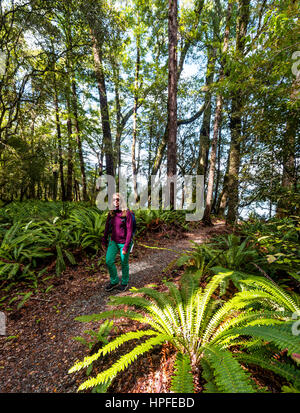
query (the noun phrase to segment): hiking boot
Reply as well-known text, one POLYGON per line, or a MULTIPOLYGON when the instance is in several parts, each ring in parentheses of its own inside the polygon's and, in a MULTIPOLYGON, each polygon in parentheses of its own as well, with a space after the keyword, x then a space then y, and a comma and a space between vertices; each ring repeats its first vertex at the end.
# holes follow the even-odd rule
POLYGON ((122 292, 126 290, 127 290, 128 286, 129 285, 124 285, 120 284, 122 285, 118 286, 118 290, 122 292))
POLYGON ((108 292, 116 288, 117 288, 117 285, 118 287, 119 283, 114 284, 108 283, 105 287, 105 291, 108 292))

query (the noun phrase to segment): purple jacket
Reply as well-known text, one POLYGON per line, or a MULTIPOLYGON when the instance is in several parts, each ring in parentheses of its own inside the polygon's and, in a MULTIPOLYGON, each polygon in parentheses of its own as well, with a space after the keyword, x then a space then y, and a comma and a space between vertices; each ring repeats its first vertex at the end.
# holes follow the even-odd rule
POLYGON ((132 216, 128 208, 126 217, 122 217, 123 212, 119 210, 115 210, 115 216, 111 218, 109 213, 105 225, 104 235, 102 241, 107 245, 108 241, 109 229, 109 222, 111 219, 111 230, 112 228, 111 236, 111 240, 115 241, 116 243, 120 243, 124 244, 124 248, 128 253, 129 246, 132 236, 132 229, 133 227, 132 216))

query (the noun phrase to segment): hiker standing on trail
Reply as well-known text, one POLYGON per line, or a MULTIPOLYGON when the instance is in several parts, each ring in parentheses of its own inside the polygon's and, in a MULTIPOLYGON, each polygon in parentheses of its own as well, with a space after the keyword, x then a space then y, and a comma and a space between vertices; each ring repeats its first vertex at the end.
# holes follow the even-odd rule
POLYGON ((129 280, 129 256, 133 242, 132 240, 133 234, 133 217, 131 211, 127 208, 126 203, 121 194, 115 193, 112 200, 113 208, 109 211, 105 227, 104 235, 102 241, 103 246, 107 247, 106 258, 106 263, 110 276, 110 283, 105 286, 105 291, 110 291, 116 288, 120 291, 124 291, 127 289, 129 280), (120 253, 122 274, 121 285, 119 279, 115 262, 116 256, 119 251, 120 253))

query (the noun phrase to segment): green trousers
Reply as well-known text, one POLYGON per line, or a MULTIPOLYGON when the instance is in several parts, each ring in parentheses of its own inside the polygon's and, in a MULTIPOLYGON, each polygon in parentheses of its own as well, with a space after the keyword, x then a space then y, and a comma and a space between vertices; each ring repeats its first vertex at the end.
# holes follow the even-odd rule
POLYGON ((110 280, 111 284, 116 284, 120 281, 118 276, 117 269, 115 263, 116 256, 119 251, 120 253, 122 273, 122 277, 121 284, 123 285, 127 285, 129 281, 129 259, 130 251, 132 244, 132 240, 129 246, 127 254, 123 255, 122 250, 125 245, 121 243, 117 243, 109 238, 109 242, 106 254, 106 263, 110 276, 110 280))

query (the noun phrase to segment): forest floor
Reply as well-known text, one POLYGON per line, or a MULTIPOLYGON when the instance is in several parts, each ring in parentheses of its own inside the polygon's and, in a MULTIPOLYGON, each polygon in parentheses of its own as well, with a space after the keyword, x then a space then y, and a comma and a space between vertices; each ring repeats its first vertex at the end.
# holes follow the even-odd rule
MULTIPOLYGON (((75 374, 67 374, 69 370, 77 360, 81 360, 91 352, 88 348, 72 338, 76 336, 88 337, 83 331, 90 329, 98 330, 99 323, 82 323, 74 320, 76 316, 102 312, 108 309, 109 296, 116 293, 116 289, 110 293, 104 292, 104 286, 109 280, 105 265, 97 266, 100 255, 92 259, 84 256, 76 266, 69 266, 60 277, 54 277, 50 282, 54 287, 47 294, 37 293, 31 296, 24 306, 18 310, 12 305, 12 311, 7 312, 7 327, 6 336, 0 336, 0 393, 67 393, 76 392, 77 388, 86 378, 85 372, 81 371, 75 374)), ((173 268, 164 271, 170 262, 180 255, 185 250, 192 248, 191 240, 198 243, 207 242, 213 235, 229 233, 230 229, 221 221, 215 221, 213 227, 205 227, 201 225, 189 232, 181 232, 171 231, 147 234, 135 241, 134 249, 130 257, 130 287, 141 287, 154 283, 163 288, 162 279, 167 277, 175 282, 181 277, 180 269, 173 268), (146 246, 169 249, 150 249, 146 246)), ((171 364, 173 356, 172 349, 165 346, 161 350, 155 351, 130 367, 124 380, 117 376, 108 392, 159 393, 168 391, 171 364)), ((136 327, 131 322, 122 320, 117 323, 117 334, 136 327)), ((94 367, 92 376, 100 369, 104 367, 101 363, 111 364, 114 360, 110 357, 94 367)), ((124 295, 131 294, 128 290, 120 294, 124 295)), ((120 352, 116 352, 116 357, 120 357, 120 352)), ((118 261, 118 269, 120 275, 120 266, 118 261)))

